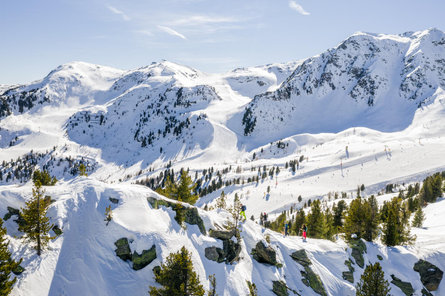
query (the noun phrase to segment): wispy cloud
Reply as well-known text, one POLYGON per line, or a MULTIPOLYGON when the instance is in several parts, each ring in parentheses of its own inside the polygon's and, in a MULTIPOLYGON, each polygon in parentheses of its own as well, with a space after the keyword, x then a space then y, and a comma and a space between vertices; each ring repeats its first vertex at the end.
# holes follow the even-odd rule
POLYGON ((119 15, 124 19, 122 20, 129 21, 132 19, 129 16, 122 11, 114 7, 115 6, 108 5, 107 8, 113 13, 119 15))
POLYGON ((206 25, 212 24, 233 23, 240 22, 241 20, 231 17, 210 16, 202 15, 194 15, 192 16, 184 17, 176 20, 172 22, 172 24, 177 25, 189 26, 206 25))
POLYGON ((301 14, 302 15, 310 15, 310 13, 304 10, 304 8, 300 5, 298 4, 294 1, 289 1, 289 7, 294 10, 301 14))
POLYGON ((178 37, 183 39, 186 40, 187 38, 182 34, 169 27, 158 25, 157 27, 161 30, 170 35, 178 37))

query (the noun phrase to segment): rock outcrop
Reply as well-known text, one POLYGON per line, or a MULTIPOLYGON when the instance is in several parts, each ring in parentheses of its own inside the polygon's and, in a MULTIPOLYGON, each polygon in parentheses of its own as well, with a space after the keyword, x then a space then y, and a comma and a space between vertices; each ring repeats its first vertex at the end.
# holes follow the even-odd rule
POLYGON ((403 293, 407 296, 412 296, 414 292, 414 290, 410 282, 405 282, 395 276, 396 275, 391 274, 392 281, 390 282, 402 290, 403 293))
POLYGON ((141 254, 138 254, 135 250, 133 253, 131 259, 133 263, 133 268, 134 270, 138 270, 142 269, 153 261, 153 260, 157 258, 155 245, 153 245, 150 249, 146 250, 143 250, 141 254))
POLYGON ((154 244, 149 250, 143 250, 141 254, 138 254, 135 250, 132 254, 129 245, 128 239, 124 237, 118 240, 113 244, 117 247, 115 251, 116 255, 124 261, 131 261, 133 266, 133 270, 138 270, 142 269, 152 262, 153 260, 157 258, 156 251, 156 247, 154 244))
POLYGON ((432 264, 431 263, 421 259, 414 265, 413 269, 419 273, 420 275, 421 281, 422 283, 428 291, 436 291, 438 288, 443 276, 443 271, 441 270, 436 266, 432 264))
POLYGON ((254 259, 260 263, 263 263, 273 265, 277 265, 276 254, 275 250, 272 247, 268 246, 266 247, 264 243, 260 240, 256 245, 256 247, 252 249, 252 254, 254 259))
POLYGON ((125 238, 121 238, 114 243, 117 248, 115 251, 116 255, 121 259, 125 261, 130 260, 131 260, 132 256, 128 241, 128 239, 124 237, 125 238))

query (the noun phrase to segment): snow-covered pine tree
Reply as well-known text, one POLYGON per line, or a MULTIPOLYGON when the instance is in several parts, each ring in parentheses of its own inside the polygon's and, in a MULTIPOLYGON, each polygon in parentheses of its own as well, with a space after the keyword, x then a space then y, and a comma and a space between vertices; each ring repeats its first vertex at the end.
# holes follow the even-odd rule
POLYGON ((53 237, 50 236, 49 231, 52 229, 53 225, 51 225, 47 216, 47 211, 49 204, 48 199, 43 199, 44 193, 41 187, 40 181, 36 181, 35 188, 32 189, 33 195, 32 199, 25 203, 25 207, 21 209, 21 215, 25 223, 19 225, 19 231, 24 232, 24 239, 36 245, 34 246, 37 251, 37 253, 40 257, 42 251, 53 237))
POLYGON ((155 273, 155 281, 161 285, 161 287, 150 286, 149 295, 154 296, 187 295, 204 296, 205 291, 200 283, 199 278, 193 268, 190 252, 183 246, 179 252, 169 254, 169 255, 166 259, 166 263, 161 265, 159 272, 155 273))

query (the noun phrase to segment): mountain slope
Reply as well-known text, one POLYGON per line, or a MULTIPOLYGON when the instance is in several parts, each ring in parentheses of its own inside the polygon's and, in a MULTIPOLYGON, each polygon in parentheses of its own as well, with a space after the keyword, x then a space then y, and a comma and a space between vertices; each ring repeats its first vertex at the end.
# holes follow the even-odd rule
MULTIPOLYGON (((326 207, 338 201, 331 198, 336 194, 351 202, 358 186, 364 185, 363 196, 376 195, 380 204, 432 173, 445 171, 444 147, 445 143, 445 34, 437 29, 399 35, 355 34, 336 47, 314 57, 301 61, 238 69, 224 74, 209 74, 167 61, 158 62, 135 70, 125 71, 78 62, 60 66, 43 79, 28 85, 0 87, 0 217, 5 217, 9 207, 20 209, 32 194, 31 173, 37 168, 47 170, 61 181, 44 189, 54 200, 49 209, 50 220, 64 231, 38 259, 33 249, 21 241, 15 217, 5 221, 14 258, 24 258, 25 272, 18 277, 12 295, 147 295, 148 285, 156 285, 152 269, 184 244, 191 252, 195 269, 207 290, 209 275, 216 274, 218 295, 247 295, 247 281, 255 282, 260 295, 272 295, 273 281, 281 281, 301 295, 319 295, 301 281, 304 268, 289 256, 296 250, 305 249, 328 295, 353 295, 363 269, 355 265, 353 284, 344 279, 341 273, 348 270, 344 262, 352 257, 351 250, 342 239, 331 241, 311 239, 305 244, 298 236, 283 238, 281 234, 263 228, 258 224, 260 213, 267 212, 271 221, 283 212, 298 209, 319 198, 326 207), (201 196, 195 206, 207 231, 206 235, 195 225, 180 226, 174 218, 176 213, 168 206, 154 206, 147 198, 166 200, 145 185, 156 187, 171 173, 176 179, 181 169, 187 170, 198 187, 201 196), (229 206, 237 195, 247 208, 248 221, 242 224, 240 261, 234 264, 216 263, 205 256, 206 248, 215 246, 223 249, 223 242, 210 236, 208 230, 224 228, 231 216, 227 211, 215 209, 216 200, 224 192, 229 206), (155 245, 158 258, 138 272, 115 255, 115 242, 121 237, 128 238, 131 251, 140 253, 155 245), (282 267, 262 264, 253 259, 252 250, 260 240, 273 248, 282 267), (106 206, 112 206, 113 218, 107 227, 104 220, 106 206), (88 177, 79 177, 79 164, 86 165, 88 177), (395 191, 384 194, 387 184, 394 184, 395 191)), ((425 209, 426 217, 424 228, 412 228, 418 239, 412 246, 384 247, 380 240, 367 244, 365 263, 380 262, 389 282, 392 274, 412 284, 418 295, 422 288, 419 276, 412 268, 417 259, 428 260, 444 270, 445 225, 442 218, 445 202, 443 197, 425 209)), ((400 289, 391 284, 391 295, 404 295, 400 289)), ((442 295, 445 289, 443 280, 434 295, 442 295)))
POLYGON ((244 133, 248 135, 263 137, 264 131, 273 132, 283 137, 298 133, 338 132, 352 126, 362 126, 385 131, 401 131, 410 124, 417 108, 431 102, 430 98, 439 87, 445 88, 445 34, 437 29, 422 32, 398 35, 380 35, 360 33, 349 38, 336 47, 303 62, 276 91, 258 95, 247 107, 243 117, 244 133))

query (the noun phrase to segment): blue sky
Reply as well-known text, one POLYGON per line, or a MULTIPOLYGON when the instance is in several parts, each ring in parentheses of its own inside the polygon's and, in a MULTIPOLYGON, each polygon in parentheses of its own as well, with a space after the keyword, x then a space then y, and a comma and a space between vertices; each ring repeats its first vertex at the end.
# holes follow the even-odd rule
POLYGON ((58 65, 72 61, 82 61, 125 69, 134 69, 164 59, 187 65, 208 72, 222 72, 241 66, 250 66, 295 60, 312 56, 338 44, 354 32, 397 33, 422 30, 434 27, 445 31, 445 1, 441 0, 287 0, 87 0, 43 0, 9 1, 3 0, 0 7, 0 84, 26 83, 43 77, 58 65))

